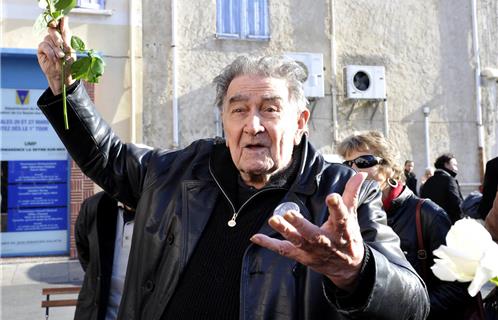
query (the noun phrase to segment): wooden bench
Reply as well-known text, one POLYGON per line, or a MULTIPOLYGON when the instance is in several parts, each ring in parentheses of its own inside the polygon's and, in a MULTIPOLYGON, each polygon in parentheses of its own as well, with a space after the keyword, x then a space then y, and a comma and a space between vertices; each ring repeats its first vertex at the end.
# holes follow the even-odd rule
POLYGON ((78 294, 81 288, 80 286, 75 286, 73 287, 58 287, 42 288, 42 295, 46 295, 45 299, 41 303, 41 307, 46 309, 45 318, 48 319, 49 315, 49 307, 63 307, 76 306, 77 302, 77 299, 50 299, 50 295, 61 295, 78 294))

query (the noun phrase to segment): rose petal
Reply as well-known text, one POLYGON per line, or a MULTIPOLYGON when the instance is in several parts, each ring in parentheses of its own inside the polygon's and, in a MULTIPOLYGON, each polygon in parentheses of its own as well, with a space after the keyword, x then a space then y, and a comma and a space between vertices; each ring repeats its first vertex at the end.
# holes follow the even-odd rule
POLYGON ((490 278, 492 278, 498 276, 498 244, 492 241, 486 249, 480 261, 480 264, 481 268, 489 270, 490 275, 491 274, 490 278))
POLYGON ((485 283, 489 281, 493 276, 492 276, 490 271, 486 269, 479 267, 476 272, 475 276, 468 288, 468 293, 473 297, 477 294, 485 283))
POLYGON ((466 259, 466 257, 460 256, 458 251, 452 249, 443 245, 436 249, 433 253, 442 260, 446 261, 446 266, 452 270, 456 277, 460 281, 470 281, 473 277, 476 269, 479 263, 479 260, 466 259))
POLYGON ((436 276, 440 279, 444 281, 455 281, 457 278, 451 267, 443 260, 439 259, 435 259, 435 263, 431 268, 431 269, 436 276))

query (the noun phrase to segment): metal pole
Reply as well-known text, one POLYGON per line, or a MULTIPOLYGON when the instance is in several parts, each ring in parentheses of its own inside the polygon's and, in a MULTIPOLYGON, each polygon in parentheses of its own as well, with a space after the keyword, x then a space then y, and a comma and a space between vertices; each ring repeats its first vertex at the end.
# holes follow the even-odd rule
POLYGON ((430 146, 429 125, 429 119, 430 109, 429 107, 425 107, 423 108, 424 118, 424 129, 425 149, 425 167, 427 168, 431 167, 430 158, 430 146))
POLYGON ((384 120, 384 134, 387 139, 389 135, 389 128, 388 111, 388 106, 387 99, 384 99, 383 102, 384 120))
POLYGON ((473 53, 475 65, 474 75, 476 95, 475 97, 476 117, 477 130, 478 140, 478 157, 479 173, 482 181, 484 174, 484 161, 485 157, 484 142, 484 131, 482 117, 481 92, 480 66, 479 47, 478 34, 477 11, 477 7, 476 0, 472 0, 472 27, 473 49, 473 53))
POLYGON ((176 35, 176 0, 171 0, 171 11, 172 37, 171 41, 172 59, 172 107, 173 129, 173 141, 172 148, 179 148, 179 124, 178 107, 177 84, 177 58, 176 35))
POLYGON ((130 51, 130 91, 131 111, 130 109, 131 117, 131 124, 130 122, 131 130, 131 142, 136 144, 136 105, 135 101, 136 95, 136 84, 135 78, 136 74, 135 61, 135 35, 134 31, 135 25, 135 14, 134 0, 129 0, 129 13, 130 27, 129 31, 130 51))
POLYGON ((330 27, 330 37, 331 71, 331 98, 332 110, 333 142, 335 145, 338 141, 338 114, 336 96, 336 90, 337 92, 336 83, 336 79, 337 69, 335 39, 335 0, 330 0, 330 14, 331 18, 330 27))

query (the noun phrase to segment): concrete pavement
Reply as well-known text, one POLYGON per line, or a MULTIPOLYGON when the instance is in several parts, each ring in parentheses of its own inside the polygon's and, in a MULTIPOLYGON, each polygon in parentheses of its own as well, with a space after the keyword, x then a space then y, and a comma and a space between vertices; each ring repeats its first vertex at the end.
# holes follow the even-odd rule
MULTIPOLYGON (((45 309, 41 308, 41 302, 44 297, 41 293, 41 289, 45 287, 51 287, 81 285, 84 275, 78 260, 71 260, 66 257, 49 257, 47 258, 32 258, 0 259, 0 298, 1 302, 0 315, 0 319, 28 320, 39 319, 45 319, 45 309)), ((73 319, 75 307, 50 308, 50 319, 58 320, 73 319)), ((63 298, 67 299, 76 297, 75 296, 60 296, 57 298, 63 298)))

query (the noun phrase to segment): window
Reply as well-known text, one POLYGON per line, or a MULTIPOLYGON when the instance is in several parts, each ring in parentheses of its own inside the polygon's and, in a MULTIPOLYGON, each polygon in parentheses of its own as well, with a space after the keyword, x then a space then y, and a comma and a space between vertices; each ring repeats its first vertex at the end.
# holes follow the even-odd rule
POLYGON ((217 0, 217 37, 221 38, 230 39, 268 40, 270 37, 269 33, 268 0, 217 0))
POLYGON ((102 10, 106 7, 105 6, 104 0, 78 0, 77 3, 77 7, 82 8, 84 8, 102 10))

